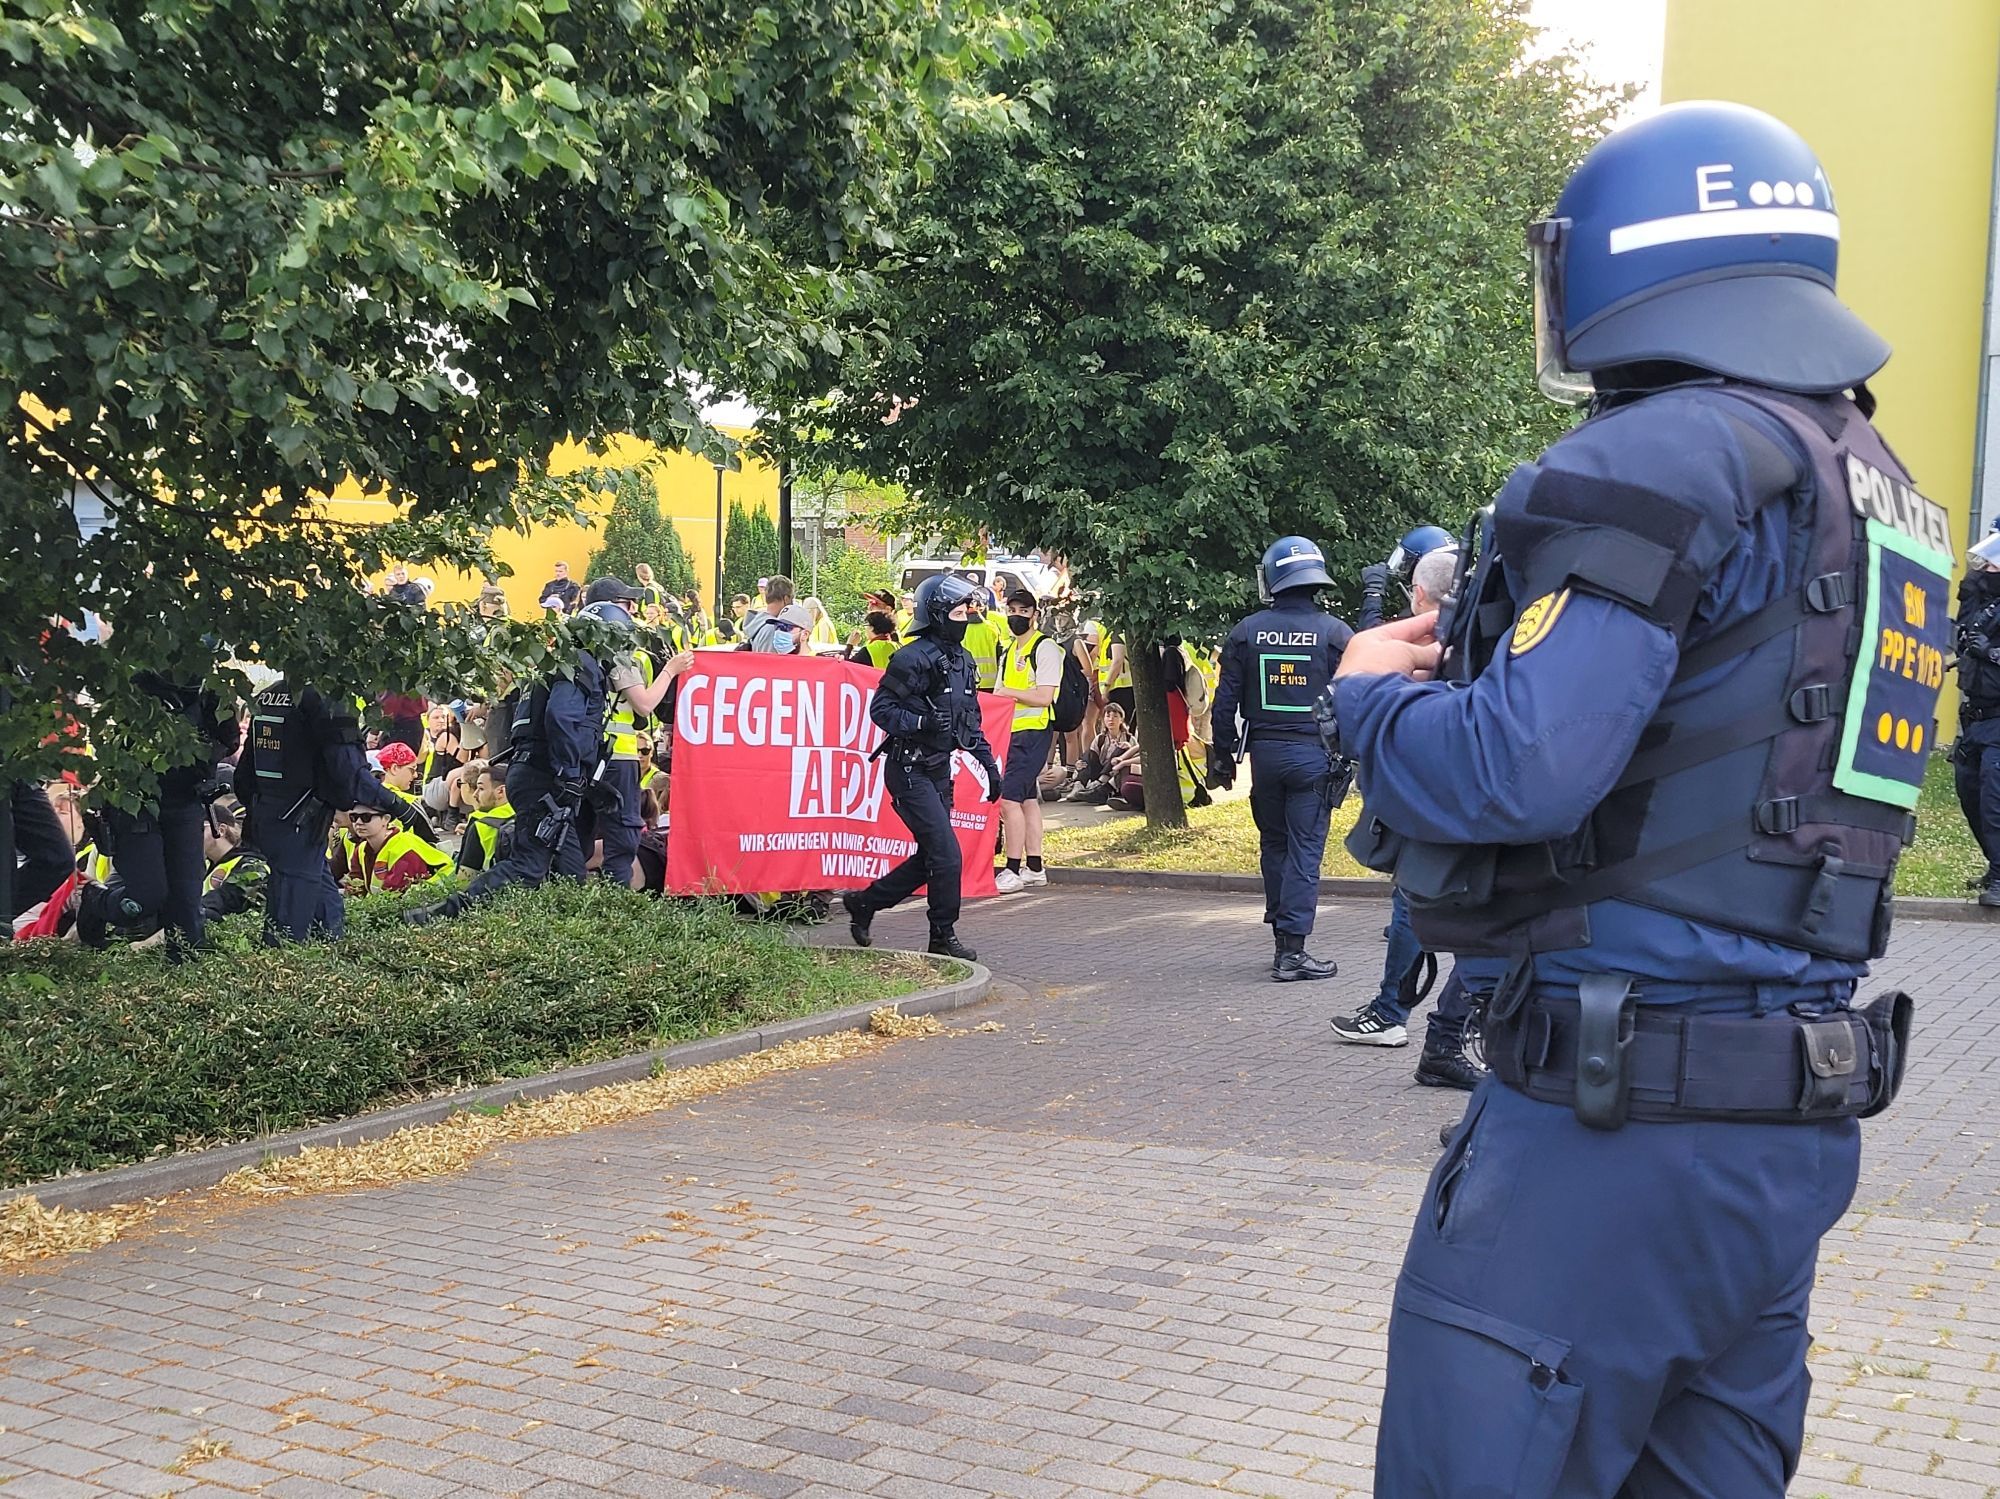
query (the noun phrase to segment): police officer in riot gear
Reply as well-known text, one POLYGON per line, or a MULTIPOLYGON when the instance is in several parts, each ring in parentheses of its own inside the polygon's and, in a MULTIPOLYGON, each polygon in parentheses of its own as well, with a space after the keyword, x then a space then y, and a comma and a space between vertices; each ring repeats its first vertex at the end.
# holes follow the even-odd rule
POLYGON ((1386 561, 1369 565, 1362 570, 1363 597, 1357 624, 1357 629, 1369 629, 1384 622, 1388 588, 1392 581, 1402 586, 1406 593, 1410 590, 1416 564, 1426 555, 1440 547, 1455 547, 1458 541, 1450 532, 1435 524, 1422 524, 1408 531, 1386 561))
POLYGON ((1312 710, 1332 677, 1353 630, 1317 605, 1316 590, 1332 585, 1322 552, 1312 541, 1297 536, 1278 539, 1265 552, 1259 566, 1259 591, 1267 606, 1236 625, 1222 648, 1207 779, 1211 788, 1233 785, 1239 745, 1237 721, 1240 712, 1252 773, 1250 808, 1259 833, 1266 922, 1274 932, 1273 980, 1285 982, 1334 978, 1338 965, 1304 951, 1315 922, 1321 864, 1336 794, 1334 771, 1312 710))
MULTIPOLYGON (((416 926, 457 914, 497 890, 514 885, 539 887, 552 871, 581 879, 586 855, 580 846, 577 820, 593 787, 588 782, 600 760, 608 683, 603 665, 590 650, 578 651, 571 676, 557 675, 522 689, 514 700, 508 749, 507 800, 514 810, 512 845, 505 856, 481 873, 463 890, 434 905, 404 911, 404 921, 416 926)), ((600 616, 617 606, 599 603, 600 616)))
POLYGON ((1425 945, 1452 952, 1484 1008, 1485 1080, 1432 1174, 1396 1291, 1375 1483, 1382 1494, 1463 1494, 1503 1487, 1518 1499, 1666 1493, 1779 1499, 1799 1460, 1807 1395, 1807 1309, 1819 1239, 1847 1207, 1859 1172, 1860 1118, 1888 1106, 1901 1075, 1911 1002, 1899 993, 1851 1009, 1856 982, 1888 940, 1893 874, 1933 741, 1951 563, 1944 511, 1920 495, 1871 425, 1865 383, 1890 352, 1833 294, 1838 225, 1829 182, 1807 144, 1773 117, 1736 104, 1669 106, 1601 141, 1572 176, 1550 219, 1533 227, 1539 375, 1545 391, 1594 399, 1592 414, 1504 485, 1442 655, 1425 616, 1357 635, 1334 684, 1343 747, 1360 759, 1370 801, 1349 848, 1395 875, 1425 945))
POLYGON ((1987 866, 1975 883, 1981 906, 2000 907, 2000 520, 1968 554, 1966 573, 1960 583, 1955 627, 1961 697, 1960 731, 1953 755, 1956 786, 1962 809, 1987 866))
POLYGON ((990 802, 1001 795, 1001 772, 983 731, 977 694, 977 668, 961 644, 980 588, 954 573, 927 577, 917 588, 910 627, 913 639, 892 655, 870 705, 871 720, 889 736, 879 752, 886 758, 885 785, 895 809, 917 843, 917 852, 864 890, 842 893, 854 942, 870 947, 872 918, 927 885, 930 953, 970 960, 977 955, 954 931, 961 907, 962 855, 951 823, 953 754, 961 749, 981 764, 990 802))
POLYGON ((409 807, 375 778, 364 753, 357 714, 342 701, 325 699, 314 686, 283 677, 255 695, 249 725, 248 774, 239 766, 234 789, 247 810, 251 844, 263 854, 270 867, 263 936, 266 945, 316 936, 339 937, 345 928, 342 894, 327 860, 328 838, 335 810, 368 805, 402 821, 409 807))

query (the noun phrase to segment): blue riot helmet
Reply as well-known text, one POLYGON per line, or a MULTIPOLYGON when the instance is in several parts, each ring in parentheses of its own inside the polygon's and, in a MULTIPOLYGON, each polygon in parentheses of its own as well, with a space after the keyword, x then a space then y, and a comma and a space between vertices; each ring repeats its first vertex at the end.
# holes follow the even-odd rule
POLYGON ((1317 544, 1304 537, 1290 536, 1275 540, 1265 551, 1259 565, 1258 577, 1260 598, 1267 603, 1280 593, 1291 589, 1310 586, 1331 586, 1332 580, 1327 571, 1324 556, 1317 544))
POLYGON ((1592 392, 1590 372, 1643 361, 1675 362, 1777 389, 1811 394, 1836 392, 1859 384, 1888 361, 1890 347, 1834 296, 1839 227, 1831 185, 1811 148, 1789 127, 1759 110, 1733 103, 1697 101, 1673 105, 1611 134, 1589 153, 1565 186, 1551 217, 1532 226, 1537 374, 1543 391, 1558 401, 1580 402, 1592 392))
POLYGON ((1391 573, 1400 583, 1408 584, 1418 560, 1426 554, 1440 547, 1456 546, 1456 538, 1445 528, 1425 523, 1408 531, 1386 561, 1391 573))
POLYGON ((915 591, 912 611, 911 630, 921 632, 932 629, 948 618, 954 609, 977 598, 981 591, 980 586, 953 572, 929 576, 920 582, 915 591))

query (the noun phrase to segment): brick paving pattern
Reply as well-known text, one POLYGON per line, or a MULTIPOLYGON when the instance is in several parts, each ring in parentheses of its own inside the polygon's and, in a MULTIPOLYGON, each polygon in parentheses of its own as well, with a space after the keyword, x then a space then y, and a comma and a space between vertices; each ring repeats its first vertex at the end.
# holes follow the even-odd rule
MULTIPOLYGON (((911 1042, 586 1135, 512 1146, 452 1180, 231 1209, 0 1281, 0 1494, 6 1499, 158 1494, 377 1495, 903 1496, 1366 1495, 1389 1291, 1438 1131, 1463 1101, 1410 1083, 1414 1054, 1336 1048, 1324 1019, 1366 997, 1380 963, 1380 903, 1327 904, 1315 946, 1344 960, 1334 983, 1275 987, 1254 900, 1070 889, 973 907, 965 931, 1013 987, 957 1022, 999 1021, 1004 1031, 911 1042)), ((1867 1168, 1855 1209, 1822 1254, 1809 1452, 1793 1495, 1991 1499, 2000 1489, 2000 1239, 1986 1222, 2000 1177, 1991 1142, 2000 1031, 1992 1014, 2000 928, 1908 923, 1877 975, 1921 1000, 1912 1083, 1892 1114, 1867 1126, 1867 1168)), ((886 940, 916 941, 922 915, 896 912, 877 925, 886 940)))

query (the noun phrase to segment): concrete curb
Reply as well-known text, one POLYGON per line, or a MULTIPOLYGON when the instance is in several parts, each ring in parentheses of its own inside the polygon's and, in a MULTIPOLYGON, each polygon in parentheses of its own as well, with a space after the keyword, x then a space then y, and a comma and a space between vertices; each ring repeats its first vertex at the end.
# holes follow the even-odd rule
MULTIPOLYGON (((1047 867, 1051 885, 1073 885, 1089 887, 1259 894, 1264 890, 1259 876, 1246 873, 1195 871, 1167 871, 1059 866, 1047 867)), ((1897 919, 2000 924, 2000 909, 1981 907, 1975 901, 1920 897, 1898 897, 1893 904, 1897 919)), ((1391 887, 1387 879, 1324 876, 1319 883, 1321 897, 1388 898, 1391 887)))
MULTIPOLYGON (((214 1185, 232 1172, 270 1158, 297 1154, 307 1148, 353 1144, 378 1139, 408 1127, 436 1123, 468 1108, 504 1106, 512 1102, 646 1078, 658 1068, 681 1068, 727 1060, 802 1039, 867 1028, 870 1014, 886 1002, 907 1015, 943 1014, 984 1000, 995 981, 987 966, 971 962, 969 976, 936 988, 922 989, 892 1001, 869 1002, 757 1028, 428 1099, 306 1129, 0 1191, 0 1205, 20 1197, 35 1196, 44 1206, 83 1210, 164 1197, 214 1185)), ((876 949, 887 955, 900 950, 876 949)))

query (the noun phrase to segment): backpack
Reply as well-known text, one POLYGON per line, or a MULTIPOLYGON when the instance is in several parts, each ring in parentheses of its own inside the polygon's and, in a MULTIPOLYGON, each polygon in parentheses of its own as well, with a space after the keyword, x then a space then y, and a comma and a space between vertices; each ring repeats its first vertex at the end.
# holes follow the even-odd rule
POLYGON ((1091 682, 1071 643, 1062 643, 1063 671, 1058 693, 1051 706, 1053 728, 1058 735, 1074 732, 1082 723, 1089 705, 1091 682))

